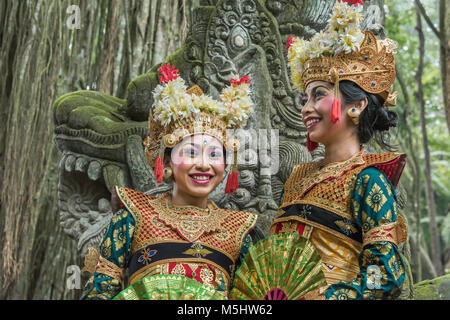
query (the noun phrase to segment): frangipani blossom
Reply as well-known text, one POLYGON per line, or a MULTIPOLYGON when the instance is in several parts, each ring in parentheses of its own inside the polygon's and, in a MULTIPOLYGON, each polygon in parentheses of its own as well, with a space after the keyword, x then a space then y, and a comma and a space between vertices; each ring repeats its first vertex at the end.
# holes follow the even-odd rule
POLYGON ((288 52, 288 63, 290 67, 293 88, 302 90, 302 75, 304 68, 304 63, 309 60, 323 56, 333 56, 342 52, 346 54, 358 51, 364 38, 364 33, 359 29, 359 25, 363 17, 362 13, 363 5, 350 5, 353 4, 362 4, 361 0, 348 1, 336 2, 331 15, 327 29, 316 34, 308 41, 298 38, 290 37, 287 44, 288 52))
POLYGON ((158 71, 161 83, 157 85, 153 92, 154 104, 153 102, 154 116, 155 120, 158 120, 164 126, 180 121, 196 119, 201 112, 210 113, 220 118, 225 121, 228 127, 233 127, 239 124, 245 124, 253 107, 253 103, 250 97, 250 78, 247 76, 236 79, 231 79, 231 85, 225 88, 221 95, 221 99, 218 101, 204 94, 199 96, 195 94, 189 94, 184 80, 178 74, 178 70, 167 64, 161 67, 158 71))

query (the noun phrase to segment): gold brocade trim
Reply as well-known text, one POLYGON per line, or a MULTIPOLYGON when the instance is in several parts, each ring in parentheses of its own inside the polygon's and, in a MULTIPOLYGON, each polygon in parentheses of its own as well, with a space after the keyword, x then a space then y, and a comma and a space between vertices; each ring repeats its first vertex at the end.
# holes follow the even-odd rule
POLYGON ((362 244, 354 241, 349 241, 352 239, 342 239, 327 231, 319 228, 315 228, 310 238, 310 240, 316 247, 321 257, 323 269, 327 278, 327 282, 330 283, 329 279, 338 279, 341 281, 347 281, 351 282, 359 273, 360 270, 358 258, 362 249, 362 244))
POLYGON ((326 280, 328 285, 332 285, 341 282, 347 283, 351 283, 358 276, 359 272, 355 273, 346 271, 347 270, 342 270, 341 269, 342 273, 339 272, 339 270, 334 269, 334 272, 329 271, 325 269, 325 266, 323 269, 326 280))
POLYGON ((310 225, 306 224, 304 224, 303 231, 301 234, 298 229, 298 223, 301 221, 293 220, 287 220, 289 221, 284 221, 275 223, 275 220, 272 224, 269 230, 269 235, 281 234, 286 233, 297 233, 301 236, 304 237, 309 240, 312 232, 314 228, 310 225), (278 224, 282 225, 280 229, 277 233, 275 232, 277 223, 278 224))
POLYGON ((307 231, 306 227, 310 224, 308 238, 316 247, 321 257, 323 264, 322 268, 324 272, 328 282, 337 280, 342 281, 351 281, 356 277, 359 272, 358 255, 362 248, 362 246, 359 242, 347 237, 336 231, 314 222, 308 221, 300 217, 292 217, 280 218, 273 222, 272 227, 277 223, 282 223, 291 220, 295 220, 299 222, 305 223, 305 231, 307 231), (333 242, 332 247, 327 246, 323 243, 318 243, 316 234, 320 229, 339 239, 342 243, 341 245, 337 240, 329 239, 333 242), (347 256, 340 258, 334 258, 326 253, 333 249, 335 250, 343 244, 347 247, 351 246, 352 248, 347 256))
POLYGON ((181 236, 190 242, 194 242, 205 233, 218 230, 223 222, 228 217, 229 213, 221 210, 210 200, 208 200, 207 209, 203 209, 193 206, 176 206, 170 203, 171 199, 171 195, 167 192, 159 199, 149 200, 150 205, 155 208, 155 210, 158 214, 158 218, 168 225, 179 231, 181 236))
POLYGON ((80 271, 87 272, 94 274, 96 266, 98 262, 100 254, 94 247, 88 247, 88 253, 85 255, 84 260, 84 266, 82 270, 80 271))
MULTIPOLYGON (((155 241, 150 243, 143 244, 143 245, 134 249, 133 252, 134 253, 148 246, 153 244, 168 243, 188 243, 184 240, 163 240, 155 239, 155 241)), ((203 242, 201 242, 197 241, 196 244, 205 245, 210 247, 220 252, 225 255, 229 258, 234 261, 234 257, 220 248, 214 246, 210 244, 203 242)))
POLYGON ((346 236, 339 232, 325 226, 316 222, 308 220, 298 216, 288 216, 290 217, 279 218, 275 219, 272 223, 272 225, 276 225, 275 224, 292 220, 298 221, 316 228, 326 231, 343 240, 351 243, 354 245, 361 246, 361 243, 346 236))
POLYGON ((296 233, 298 230, 298 224, 291 221, 289 221, 287 222, 282 224, 280 229, 279 234, 288 233, 296 233))
POLYGON ((207 264, 213 265, 215 267, 220 270, 226 279, 226 287, 228 288, 231 279, 229 273, 220 266, 212 261, 202 258, 198 258, 194 260, 191 258, 178 258, 174 259, 168 259, 160 260, 156 262, 150 264, 140 269, 130 276, 130 280, 129 281, 130 285, 144 277, 148 269, 155 267, 159 265, 167 264, 171 262, 182 263, 195 263, 201 265, 202 263, 206 265, 207 264))
POLYGON ((383 241, 391 242, 398 246, 399 243, 406 242, 407 236, 406 226, 401 215, 398 215, 398 220, 394 222, 385 224, 375 227, 371 229, 367 232, 363 234, 363 246, 376 242, 383 241))
POLYGON ((326 300, 324 294, 328 286, 324 286, 312 290, 305 294, 301 299, 302 300, 326 300))
POLYGON ((324 257, 321 256, 322 260, 322 262, 328 265, 330 265, 336 268, 336 267, 347 272, 355 274, 355 275, 359 273, 360 269, 358 261, 358 257, 356 256, 354 260, 355 263, 351 263, 350 261, 344 261, 340 259, 334 258, 328 256, 324 257))
POLYGON ((130 285, 142 278, 158 274, 169 274, 168 269, 169 271, 169 265, 170 264, 167 263, 163 264, 156 264, 150 268, 144 267, 145 270, 139 269, 141 270, 136 271, 134 275, 132 275, 131 281, 129 280, 130 285))
POLYGON ((308 239, 310 239, 310 237, 314 228, 310 225, 305 224, 302 236, 308 239))
POLYGON ((342 173, 351 169, 354 167, 365 163, 362 156, 364 153, 364 147, 362 150, 347 160, 342 162, 337 162, 326 164, 325 165, 323 160, 298 165, 294 167, 293 173, 288 179, 285 185, 285 193, 283 196, 283 203, 281 207, 284 207, 290 204, 290 202, 301 197, 314 186, 327 179, 339 177, 342 173))
POLYGON ((124 270, 100 255, 95 270, 95 272, 101 273, 108 276, 121 282, 123 281, 123 276, 124 270))
POLYGON ((314 198, 306 197, 306 199, 296 200, 291 201, 290 205, 295 204, 299 204, 312 205, 319 208, 329 211, 343 218, 345 218, 354 221, 354 217, 350 209, 346 210, 347 211, 342 210, 342 207, 336 207, 338 208, 333 207, 330 205, 323 203, 314 200, 314 198))
POLYGON ((402 154, 394 153, 372 154, 363 154, 363 150, 347 161, 329 164, 320 169, 321 165, 320 162, 313 162, 296 165, 293 170, 285 185, 285 192, 283 196, 281 208, 297 203, 310 204, 335 213, 342 217, 353 220, 352 203, 351 193, 354 191, 357 178, 361 171, 371 166, 387 163, 402 156, 402 154))
MULTIPOLYGON (((376 38, 372 31, 364 31, 364 39, 359 45, 359 51, 347 53, 344 51, 331 57, 323 55, 315 58, 309 59, 304 63, 303 70, 301 74, 301 85, 304 89, 310 82, 320 80, 334 83, 337 81, 349 80, 357 84, 366 92, 379 94, 385 101, 389 94, 396 76, 393 46, 391 39, 379 40, 376 38)), ((296 68, 297 66, 290 61, 291 68, 296 68)), ((293 79, 294 85, 298 85, 298 81, 293 79)))
MULTIPOLYGON (((116 185, 115 188, 116 195, 117 195, 121 202, 132 216, 136 223, 140 222, 140 216, 135 214, 137 213, 135 212, 139 212, 139 211, 135 203, 131 199, 128 193, 128 189, 129 190, 135 191, 133 189, 123 188, 125 187, 120 187, 116 185)), ((146 194, 142 194, 147 198, 145 199, 155 199, 157 198, 146 194)))
MULTIPOLYGON (((151 244, 165 242, 187 242, 180 235, 179 231, 162 220, 159 216, 161 209, 164 205, 162 200, 132 189, 116 187, 117 194, 124 205, 133 216, 136 224, 131 247, 131 250, 133 254, 151 244), (152 205, 159 202, 158 210, 152 205)), ((244 237, 256 225, 257 215, 247 212, 222 209, 216 206, 212 200, 209 205, 215 215, 219 215, 223 214, 224 218, 220 226, 217 230, 209 232, 203 232, 196 242, 214 249, 226 255, 234 262, 238 259, 244 237), (224 234, 228 236, 220 236, 224 234)))

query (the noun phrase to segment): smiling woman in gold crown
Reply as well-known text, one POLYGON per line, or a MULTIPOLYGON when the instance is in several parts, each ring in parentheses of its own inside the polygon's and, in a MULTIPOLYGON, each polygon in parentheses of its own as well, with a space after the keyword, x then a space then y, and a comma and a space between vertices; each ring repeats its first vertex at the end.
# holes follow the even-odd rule
MULTIPOLYGON (((93 277, 89 280, 83 299, 222 299, 227 297, 235 265, 250 243, 248 232, 255 226, 256 214, 222 209, 207 197, 224 179, 225 163, 225 151, 232 151, 236 162, 237 141, 226 135, 226 130, 243 126, 253 110, 249 89, 249 77, 230 79, 231 85, 223 90, 219 102, 203 94, 198 86, 187 89, 185 83, 173 66, 165 65, 158 70, 161 84, 153 91, 154 103, 149 115, 149 133, 144 142, 147 160, 153 168, 157 183, 161 183, 163 178, 173 181, 173 191, 158 198, 126 188, 115 188, 122 208, 115 214, 97 253, 91 248, 91 259, 95 266, 93 277), (129 286, 121 292, 125 272, 128 268, 129 286)), ((235 162, 227 181, 226 192, 231 194, 237 187, 237 173, 235 162)))
POLYGON ((399 180, 406 161, 406 155, 395 153, 367 154, 362 146, 373 137, 383 146, 387 146, 385 133, 396 124, 397 114, 386 107, 395 105, 395 94, 390 94, 395 77, 394 52, 395 44, 391 39, 378 40, 371 31, 361 31, 358 26, 362 18, 362 0, 348 0, 336 3, 326 31, 316 35, 309 41, 291 37, 288 42, 288 57, 293 87, 304 93, 302 115, 308 134, 308 150, 312 151, 321 143, 325 148, 325 157, 319 161, 296 165, 285 185, 281 208, 271 227, 271 234, 296 233, 309 239, 315 246, 320 255, 328 287, 323 295, 328 299, 390 299, 398 296, 405 277, 405 264, 398 248, 399 243, 406 241, 406 229, 397 208, 395 187, 399 180))

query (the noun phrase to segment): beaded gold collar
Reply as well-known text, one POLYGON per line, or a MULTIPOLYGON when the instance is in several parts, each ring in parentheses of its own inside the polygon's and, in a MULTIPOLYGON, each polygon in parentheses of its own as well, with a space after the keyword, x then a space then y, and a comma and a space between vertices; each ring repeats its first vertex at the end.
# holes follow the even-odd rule
POLYGON ((323 159, 319 161, 312 162, 313 167, 309 173, 304 179, 306 185, 311 185, 315 182, 317 182, 337 177, 357 166, 365 163, 363 156, 365 151, 363 147, 361 150, 350 158, 344 161, 340 162, 334 162, 325 164, 323 159))
POLYGON ((365 162, 363 158, 364 152, 365 154, 365 149, 361 148, 359 152, 352 155, 349 159, 339 162, 337 162, 325 163, 324 159, 314 162, 316 168, 315 169, 319 170, 323 173, 327 172, 332 173, 339 173, 358 164, 362 164, 365 162))
POLYGON ((187 241, 194 242, 201 236, 206 233, 220 229, 222 224, 229 214, 226 210, 222 210, 212 201, 208 199, 207 208, 203 209, 195 206, 178 206, 171 203, 171 193, 166 193, 158 199, 149 200, 150 205, 153 207, 158 214, 158 218, 166 224, 177 230, 180 235, 187 241))
POLYGON ((295 198, 299 199, 318 183, 329 179, 333 179, 338 177, 357 166, 361 165, 365 163, 364 157, 363 156, 365 151, 363 147, 360 151, 347 160, 340 162, 336 162, 325 164, 323 160, 302 164, 301 170, 291 176, 285 184, 285 194, 283 203, 283 207, 286 199, 295 194, 295 198))

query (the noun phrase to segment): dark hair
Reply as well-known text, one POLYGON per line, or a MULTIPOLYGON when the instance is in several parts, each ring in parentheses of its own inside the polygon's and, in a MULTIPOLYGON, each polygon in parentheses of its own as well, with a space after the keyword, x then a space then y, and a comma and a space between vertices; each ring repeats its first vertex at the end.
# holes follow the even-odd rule
POLYGON ((343 97, 345 104, 350 104, 361 100, 367 97, 368 104, 359 117, 358 132, 360 143, 367 143, 373 137, 376 142, 384 149, 391 151, 395 148, 389 144, 389 128, 397 126, 397 121, 398 117, 397 113, 386 109, 382 105, 382 99, 377 95, 366 92, 355 83, 348 80, 339 81, 339 87, 343 97))

